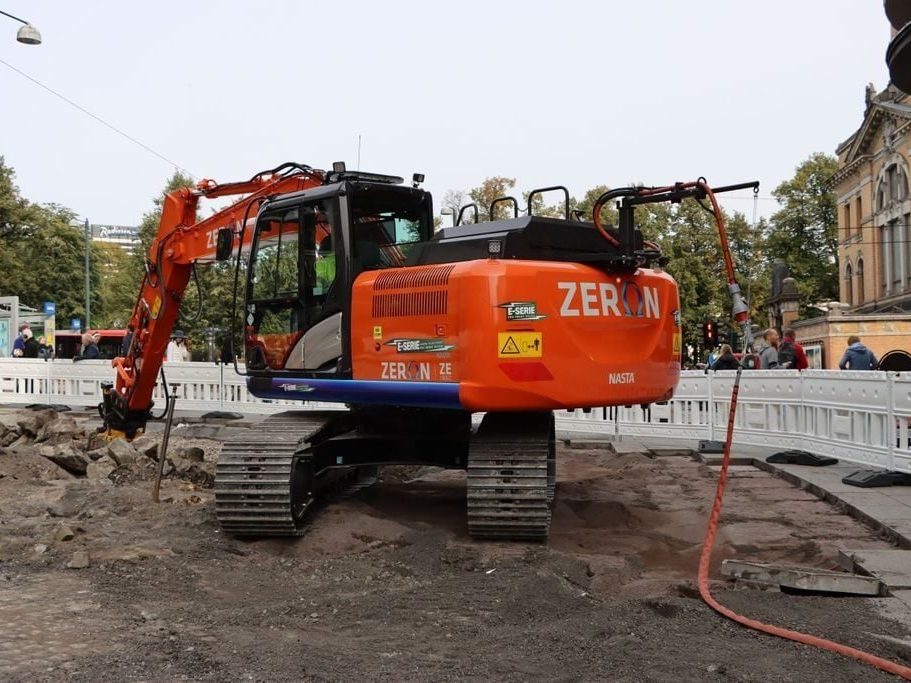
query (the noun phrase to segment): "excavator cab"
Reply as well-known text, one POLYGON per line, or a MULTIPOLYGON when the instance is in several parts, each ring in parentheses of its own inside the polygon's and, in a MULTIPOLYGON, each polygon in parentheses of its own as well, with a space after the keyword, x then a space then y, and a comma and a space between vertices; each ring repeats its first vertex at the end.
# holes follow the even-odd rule
POLYGON ((400 185, 402 178, 348 172, 336 175, 329 184, 278 198, 263 205, 258 213, 248 262, 244 311, 244 336, 246 367, 251 376, 292 375, 306 377, 351 378, 350 319, 352 282, 363 272, 401 267, 416 244, 429 240, 433 230, 431 194, 417 188, 400 185))

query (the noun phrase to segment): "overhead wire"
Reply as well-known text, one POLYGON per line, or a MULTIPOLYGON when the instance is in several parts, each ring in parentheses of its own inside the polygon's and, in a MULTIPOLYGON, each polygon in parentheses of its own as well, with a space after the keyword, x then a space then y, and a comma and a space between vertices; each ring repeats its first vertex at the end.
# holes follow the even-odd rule
POLYGON ((105 120, 89 110, 25 72, 0 58, 0 63, 71 106, 134 144, 187 175, 196 181, 197 177, 183 166, 165 156, 146 144, 105 120))

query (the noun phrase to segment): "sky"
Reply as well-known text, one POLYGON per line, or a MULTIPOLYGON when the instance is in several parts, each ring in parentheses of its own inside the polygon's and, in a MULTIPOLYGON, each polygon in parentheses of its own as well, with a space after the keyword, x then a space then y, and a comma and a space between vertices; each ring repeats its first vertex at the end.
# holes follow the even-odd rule
MULTIPOLYGON (((354 169, 361 136, 361 170, 409 176, 422 171, 438 209, 446 190, 467 190, 494 174, 517 178, 517 191, 563 183, 578 197, 594 185, 661 184, 704 176, 715 185, 760 180, 760 216, 776 210, 770 192, 813 152, 831 152, 861 124, 867 82, 882 90, 888 79, 884 58, 890 30, 881 3, 852 0, 767 0, 763 3, 702 0, 511 2, 414 2, 168 1, 142 3, 0 0, 0 9, 32 22, 43 35, 41 46, 16 43, 17 24, 0 15, 0 155, 15 169, 21 194, 32 201, 62 204, 94 223, 136 225, 177 165, 198 177, 234 182, 289 160, 327 169, 337 159, 354 169), (117 134, 7 67, 8 63, 151 148, 165 160, 117 134)), ((748 191, 723 203, 751 216, 753 204, 748 191)))

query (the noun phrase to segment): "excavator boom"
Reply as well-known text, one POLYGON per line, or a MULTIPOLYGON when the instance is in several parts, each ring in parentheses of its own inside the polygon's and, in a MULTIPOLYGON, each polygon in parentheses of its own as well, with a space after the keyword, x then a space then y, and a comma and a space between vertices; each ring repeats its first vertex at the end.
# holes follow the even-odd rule
POLYGON ((195 189, 184 187, 165 194, 158 231, 149 248, 141 288, 128 325, 132 334, 126 355, 113 360, 116 371, 115 383, 106 389, 104 398, 105 426, 131 436, 144 427, 152 406, 152 395, 166 350, 193 267, 196 263, 213 261, 220 250, 219 256, 232 255, 249 247, 254 231, 245 229, 247 222, 266 199, 321 185, 324 173, 306 166, 289 163, 258 174, 246 181, 219 184, 209 179, 200 181, 195 189), (200 199, 212 199, 243 194, 240 199, 202 220, 196 219, 200 199))

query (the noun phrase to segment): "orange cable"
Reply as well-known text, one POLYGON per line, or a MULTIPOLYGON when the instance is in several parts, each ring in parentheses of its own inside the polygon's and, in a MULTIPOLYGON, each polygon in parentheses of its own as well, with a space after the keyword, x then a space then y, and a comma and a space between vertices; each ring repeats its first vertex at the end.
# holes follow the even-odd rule
POLYGON ((722 463, 714 501, 701 553, 698 571, 698 587, 700 595, 706 604, 722 615, 744 626, 769 634, 826 650, 852 658, 911 681, 911 668, 852 647, 819 637, 768 624, 739 614, 719 603, 711 594, 708 581, 710 559, 718 527, 727 480, 734 425, 734 420, 741 376, 742 368, 738 368, 732 392, 722 463))

